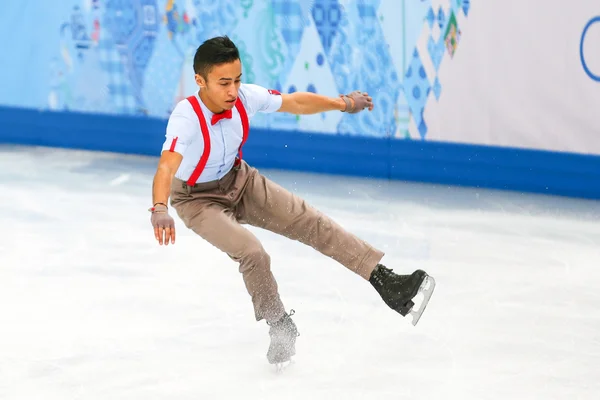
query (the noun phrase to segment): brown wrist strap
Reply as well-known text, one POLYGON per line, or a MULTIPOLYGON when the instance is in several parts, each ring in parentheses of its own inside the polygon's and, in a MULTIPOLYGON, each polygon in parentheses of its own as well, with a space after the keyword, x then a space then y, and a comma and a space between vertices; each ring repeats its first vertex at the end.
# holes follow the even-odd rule
POLYGON ((153 207, 149 208, 148 211, 153 213, 156 212, 167 212, 168 208, 166 204, 161 202, 156 202, 153 207), (165 208, 165 210, 163 210, 157 211, 156 209, 156 205, 163 205, 165 208))
POLYGON ((352 111, 352 100, 347 96, 345 95, 341 97, 344 101, 346 105, 346 108, 341 112, 347 112, 352 111))

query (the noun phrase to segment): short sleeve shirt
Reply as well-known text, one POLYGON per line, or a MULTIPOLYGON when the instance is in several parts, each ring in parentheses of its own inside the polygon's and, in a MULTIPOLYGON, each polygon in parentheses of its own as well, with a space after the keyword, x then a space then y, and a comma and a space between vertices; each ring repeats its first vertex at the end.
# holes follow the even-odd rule
MULTIPOLYGON (((167 151, 173 151, 182 154, 183 159, 175 176, 182 180, 187 181, 196 168, 204 150, 204 141, 198 117, 189 101, 185 98, 176 105, 169 118, 162 150, 167 151)), ((197 99, 206 120, 210 138, 210 153, 205 168, 196 182, 205 182, 220 179, 233 167, 243 136, 243 129, 240 115, 236 108, 232 108, 232 119, 222 119, 214 125, 210 124, 213 114, 201 101, 198 93, 193 94, 197 99)), ((280 109, 282 102, 280 93, 255 84, 241 84, 238 91, 238 96, 246 111, 249 121, 257 112, 268 113, 275 112, 280 109)))

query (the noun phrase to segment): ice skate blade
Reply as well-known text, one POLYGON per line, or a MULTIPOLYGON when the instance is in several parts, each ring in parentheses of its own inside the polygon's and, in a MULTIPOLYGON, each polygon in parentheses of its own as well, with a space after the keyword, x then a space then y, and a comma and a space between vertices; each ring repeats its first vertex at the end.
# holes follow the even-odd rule
POLYGON ((412 325, 416 326, 425 310, 430 299, 434 291, 436 284, 435 280, 432 276, 427 276, 423 281, 419 289, 419 293, 422 293, 424 297, 422 301, 419 306, 417 311, 413 305, 409 313, 412 317, 412 325))
POLYGON ((291 361, 292 357, 296 354, 295 349, 290 349, 285 347, 280 344, 275 344, 277 345, 271 346, 267 354, 267 359, 270 364, 275 365, 286 363, 291 361))
POLYGON ((284 372, 293 362, 294 361, 290 359, 290 360, 282 362, 279 362, 275 364, 275 372, 278 374, 280 374, 284 372))

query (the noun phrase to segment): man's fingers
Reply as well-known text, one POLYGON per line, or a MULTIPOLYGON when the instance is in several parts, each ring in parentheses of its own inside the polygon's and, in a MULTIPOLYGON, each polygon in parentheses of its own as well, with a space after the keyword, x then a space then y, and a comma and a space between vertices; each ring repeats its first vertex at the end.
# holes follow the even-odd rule
POLYGON ((159 225, 158 230, 159 233, 158 238, 159 244, 162 245, 164 241, 163 239, 164 233, 164 227, 160 226, 159 225))
POLYGON ((175 227, 171 226, 159 226, 154 228, 154 234, 156 239, 159 243, 161 245, 165 244, 166 246, 170 243, 174 244, 176 236, 175 227))
POLYGON ((168 245, 170 243, 171 235, 171 228, 168 226, 167 225, 164 229, 164 239, 165 245, 168 245))
POLYGON ((175 243, 175 238, 176 236, 175 231, 175 227, 172 227, 171 230, 171 241, 174 245, 175 243))

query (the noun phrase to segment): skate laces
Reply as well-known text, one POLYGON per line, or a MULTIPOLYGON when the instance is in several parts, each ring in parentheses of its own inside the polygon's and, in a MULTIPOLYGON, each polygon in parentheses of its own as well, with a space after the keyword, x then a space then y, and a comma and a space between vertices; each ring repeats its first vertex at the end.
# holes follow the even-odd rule
POLYGON ((295 332, 296 337, 300 335, 295 324, 291 318, 295 313, 295 309, 291 309, 289 313, 286 312, 280 319, 274 322, 267 322, 268 325, 276 329, 281 329, 295 332))
POLYGON ((384 284, 384 280, 389 277, 393 275, 393 270, 384 266, 385 265, 379 264, 378 264, 374 272, 371 277, 371 283, 375 283, 379 286, 383 286, 384 284))
POLYGON ((291 309, 289 313, 285 312, 284 314, 279 320, 272 322, 267 321, 267 324, 271 326, 276 326, 285 323, 285 321, 295 314, 295 310, 293 309, 291 309))
MULTIPOLYGON (((297 337, 301 335, 300 334, 295 325, 292 320, 292 324, 294 325, 294 329, 297 337)), ((295 314, 295 310, 294 309, 290 309, 290 312, 288 316, 288 319, 295 314)))

